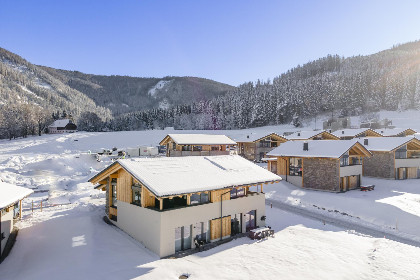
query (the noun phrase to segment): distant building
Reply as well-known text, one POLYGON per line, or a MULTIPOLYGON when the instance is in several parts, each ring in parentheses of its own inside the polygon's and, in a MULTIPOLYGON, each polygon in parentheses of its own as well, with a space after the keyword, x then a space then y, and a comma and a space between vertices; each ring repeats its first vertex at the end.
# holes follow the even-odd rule
POLYGON ((237 234, 247 232, 257 227, 265 226, 265 195, 263 191, 263 185, 280 181, 280 177, 259 166, 237 155, 201 157, 197 156, 123 159, 116 161, 89 180, 96 188, 106 191, 106 212, 113 223, 159 256, 165 257, 194 247, 195 241, 205 244, 228 238, 237 234), (251 191, 251 186, 257 186, 257 190, 251 191))
POLYGON ((26 197, 30 195, 33 191, 27 188, 21 187, 6 183, 0 181, 0 242, 0 260, 2 259, 4 250, 11 234, 13 230, 14 223, 14 219, 22 216, 22 205, 21 201, 26 197))
POLYGON ((370 158, 364 159, 363 166, 363 172, 365 176, 377 177, 391 179, 413 179, 420 178, 420 140, 413 137, 378 137, 376 138, 366 138, 358 140, 374 155, 370 158))
POLYGON ((261 161, 261 159, 265 157, 266 153, 267 153, 277 147, 282 143, 287 142, 287 139, 275 133, 268 133, 270 134, 262 133, 254 133, 235 139, 238 144, 238 153, 243 156, 249 160, 254 161, 261 161))
POLYGON ((324 130, 325 131, 302 131, 296 132, 287 136, 285 136, 286 139, 294 141, 295 140, 340 140, 340 138, 324 130))
POLYGON ((383 136, 379 133, 369 128, 362 128, 358 129, 346 129, 340 130, 333 132, 334 135, 338 137, 342 140, 348 140, 356 138, 369 137, 381 137, 383 136))
POLYGON ((203 156, 224 155, 228 155, 232 152, 235 153, 237 143, 228 137, 224 135, 202 134, 168 134, 160 143, 161 146, 166 146, 166 156, 170 157, 189 156, 203 156))
POLYGON ((375 130, 376 129, 387 128, 391 129, 395 127, 393 126, 392 125, 392 121, 385 118, 385 119, 379 121, 379 120, 367 122, 363 122, 360 124, 360 128, 370 128, 375 130))
POLYGON ((69 119, 61 119, 59 120, 55 120, 52 124, 48 126, 48 133, 51 134, 69 133, 76 132, 77 130, 77 126, 69 119))
POLYGON ((359 187, 361 183, 362 171, 362 158, 371 156, 371 153, 361 144, 354 140, 350 141, 328 140, 311 140, 307 141, 289 141, 281 145, 267 154, 268 165, 268 169, 274 173, 279 175, 288 182, 298 187, 310 189, 334 192, 341 192, 350 190, 359 187))
POLYGON ((324 130, 328 130, 335 131, 341 129, 346 129, 351 128, 351 120, 349 117, 346 117, 342 118, 333 118, 323 122, 323 128, 324 130))

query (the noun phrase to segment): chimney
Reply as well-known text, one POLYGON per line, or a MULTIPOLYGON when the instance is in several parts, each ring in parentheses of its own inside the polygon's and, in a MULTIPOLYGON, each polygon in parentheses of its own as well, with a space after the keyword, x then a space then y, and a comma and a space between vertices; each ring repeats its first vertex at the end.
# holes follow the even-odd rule
POLYGON ((298 132, 297 136, 301 136, 300 132, 298 132))
POLYGON ((343 129, 342 134, 344 134, 344 130, 343 129))
POLYGON ((309 149, 308 142, 304 142, 303 145, 303 149, 304 151, 308 151, 309 149))
POLYGON ((368 146, 368 139, 364 139, 364 145, 367 146, 368 146))
POLYGON ((248 140, 249 139, 249 135, 247 135, 248 140))

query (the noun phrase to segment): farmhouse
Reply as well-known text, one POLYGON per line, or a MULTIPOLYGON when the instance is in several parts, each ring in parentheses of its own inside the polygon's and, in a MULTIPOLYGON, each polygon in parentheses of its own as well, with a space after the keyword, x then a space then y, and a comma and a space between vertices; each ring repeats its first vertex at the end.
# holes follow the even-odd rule
POLYGON ((386 137, 404 137, 414 135, 417 133, 416 131, 410 128, 395 128, 391 129, 380 129, 374 130, 378 133, 386 137))
POLYGON ((356 138, 369 137, 382 137, 382 135, 374 130, 373 130, 369 128, 362 128, 358 129, 346 129, 335 131, 333 134, 338 137, 342 140, 348 140, 356 138))
POLYGON ((370 158, 364 159, 363 166, 363 172, 365 176, 379 177, 393 179, 407 179, 420 178, 420 140, 412 137, 383 137, 381 138, 366 138, 358 140, 374 155, 370 158))
POLYGON ((259 161, 265 157, 266 153, 272 150, 277 147, 282 143, 286 142, 287 139, 275 133, 264 134, 258 133, 254 134, 247 135, 236 140, 238 145, 239 154, 252 161, 259 161))
POLYGON ((350 141, 324 140, 322 141, 311 140, 313 141, 290 141, 283 144, 267 154, 268 165, 268 169, 284 178, 288 182, 296 186, 311 189, 335 192, 339 192, 351 190, 359 187, 361 183, 362 167, 362 158, 371 156, 370 152, 361 144, 354 140, 350 141))
POLYGON ((30 195, 33 191, 27 188, 21 187, 6 183, 0 181, 0 242, 0 260, 2 259, 4 250, 11 234, 13 230, 14 219, 22 216, 22 200, 26 197, 30 195))
POLYGON ((52 134, 67 133, 71 133, 76 131, 77 130, 77 126, 69 119, 59 119, 61 120, 56 120, 49 126, 48 127, 48 133, 52 134))
POLYGON ((340 138, 324 130, 325 131, 304 131, 296 132, 287 136, 284 137, 289 140, 340 140, 340 138))
POLYGON ((198 157, 194 156, 188 157, 140 158, 118 160, 89 180, 92 184, 97 184, 96 188, 106 190, 106 212, 113 223, 131 236, 144 244, 150 250, 163 257, 194 247, 195 242, 207 243, 220 240, 265 225, 265 196, 263 192, 263 185, 280 181, 280 177, 260 167, 237 155, 198 157), (252 185, 257 190, 251 192, 252 185))
POLYGON ((202 156, 225 155, 229 155, 232 150, 236 150, 236 142, 224 135, 200 134, 168 134, 160 143, 161 146, 166 146, 166 157, 193 156, 202 156))

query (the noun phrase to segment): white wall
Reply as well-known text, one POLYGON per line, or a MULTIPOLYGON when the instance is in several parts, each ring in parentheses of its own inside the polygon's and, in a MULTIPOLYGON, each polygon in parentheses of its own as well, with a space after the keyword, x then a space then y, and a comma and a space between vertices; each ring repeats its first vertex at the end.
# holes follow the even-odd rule
POLYGON ((406 167, 420 167, 420 158, 414 158, 410 159, 395 159, 395 168, 406 167))
POLYGON ((0 249, 1 253, 3 253, 3 250, 6 244, 10 234, 12 232, 13 228, 13 208, 11 211, 7 212, 6 213, 6 214, 1 217, 1 232, 4 232, 5 236, 5 239, 1 240, 1 244, 0 249))
POLYGON ((340 167, 340 177, 343 177, 357 175, 362 175, 362 165, 354 165, 350 166, 346 166, 340 167))
MULTIPOLYGON (((303 181, 302 176, 293 176, 287 175, 287 182, 288 182, 298 187, 303 187, 303 181)), ((285 181, 286 179, 286 175, 278 175, 281 176, 285 181)))

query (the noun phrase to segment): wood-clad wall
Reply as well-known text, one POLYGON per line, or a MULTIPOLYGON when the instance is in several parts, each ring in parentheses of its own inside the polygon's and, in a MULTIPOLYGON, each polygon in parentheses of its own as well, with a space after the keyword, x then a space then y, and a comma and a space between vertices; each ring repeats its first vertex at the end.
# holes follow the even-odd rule
POLYGON ((142 185, 141 196, 141 201, 142 207, 155 207, 155 197, 148 189, 143 186, 142 185))
POLYGON ((287 158, 281 157, 277 157, 277 174, 280 175, 286 175, 288 171, 287 168, 288 170, 287 158))
POLYGON ((220 239, 221 229, 221 225, 222 227, 222 231, 223 237, 232 235, 231 234, 231 216, 227 216, 222 218, 222 224, 220 221, 220 217, 219 219, 215 219, 210 221, 210 238, 211 240, 220 239))
POLYGON ((221 201, 221 196, 223 193, 227 193, 223 195, 223 200, 230 200, 230 194, 225 192, 227 192, 231 190, 229 189, 221 189, 223 190, 219 190, 211 191, 211 202, 217 202, 221 201))
POLYGON ((117 199, 124 202, 128 203, 132 203, 132 181, 133 183, 132 177, 128 172, 123 169, 118 170, 117 187, 117 199))
POLYGON ((413 179, 418 178, 417 175, 417 168, 415 167, 409 167, 411 168, 407 168, 407 179, 413 179))

